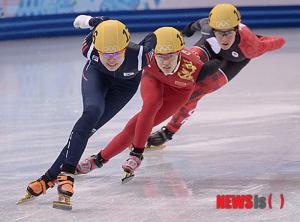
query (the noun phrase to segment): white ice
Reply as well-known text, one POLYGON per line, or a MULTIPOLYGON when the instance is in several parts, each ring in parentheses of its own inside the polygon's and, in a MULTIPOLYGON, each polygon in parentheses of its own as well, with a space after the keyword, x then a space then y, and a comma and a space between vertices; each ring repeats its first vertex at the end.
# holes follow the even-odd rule
MULTIPOLYGON (((113 159, 102 168, 88 175, 75 177, 75 192, 72 202, 74 206, 71 212, 53 209, 51 201, 56 200, 56 189, 52 189, 45 195, 18 207, 15 202, 24 195, 28 183, 43 174, 50 166, 66 142, 71 129, 81 114, 82 109, 80 87, 81 73, 85 60, 81 55, 80 48, 83 37, 46 38, 42 39, 0 42, 0 119, 1 123, 0 132, 0 221, 6 222, 13 221, 37 222, 48 221, 121 221, 165 222, 234 221, 246 222, 251 221, 299 221, 300 215, 300 75, 299 71, 300 55, 300 29, 276 29, 272 30, 255 30, 262 35, 280 34, 286 38, 287 43, 282 50, 270 53, 254 60, 233 80, 223 88, 203 98, 194 114, 163 150, 147 151, 144 160, 133 181, 125 185, 121 184, 122 173, 121 164, 126 159, 128 152, 123 153, 113 159), (216 194, 257 194, 261 196, 267 196, 273 193, 273 209, 255 210, 224 210, 216 209, 216 194), (279 209, 279 196, 284 193, 285 204, 283 209, 279 209)), ((130 117, 139 110, 141 103, 139 92, 133 100, 108 124, 96 133, 90 140, 83 157, 96 153, 107 144, 110 139, 119 132, 130 117)), ((187 39, 188 46, 192 46, 199 36, 187 39)), ((134 34, 134 40, 139 41, 145 34, 134 34)))

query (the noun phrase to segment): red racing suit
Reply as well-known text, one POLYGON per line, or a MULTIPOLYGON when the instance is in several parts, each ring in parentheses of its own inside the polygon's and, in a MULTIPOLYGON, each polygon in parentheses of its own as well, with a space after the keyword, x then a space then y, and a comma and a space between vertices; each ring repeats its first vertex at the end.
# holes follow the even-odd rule
POLYGON ((135 148, 144 148, 146 142, 154 126, 159 124, 171 116, 182 106, 183 106, 190 97, 204 63, 193 53, 187 49, 183 49, 180 54, 180 61, 172 75, 166 75, 161 72, 156 63, 155 59, 153 59, 149 66, 144 69, 141 84, 141 93, 143 104, 140 112, 130 119, 125 127, 101 152, 101 156, 106 160, 108 160, 114 156, 121 152, 132 144, 135 148))
POLYGON ((174 133, 178 130, 187 119, 194 111, 198 102, 203 96, 220 88, 233 78, 249 63, 250 59, 257 57, 267 52, 281 48, 285 44, 285 40, 279 36, 272 36, 268 37, 262 36, 258 36, 243 24, 239 25, 235 41, 229 50, 222 50, 218 44, 218 43, 211 28, 208 25, 206 17, 205 19, 201 19, 187 26, 184 30, 187 36, 191 36, 196 31, 201 31, 202 37, 196 44, 196 46, 191 50, 198 55, 203 62, 216 58, 222 61, 221 65, 217 72, 207 77, 197 84, 190 98, 185 105, 180 108, 173 116, 170 121, 166 126, 168 130, 174 133))

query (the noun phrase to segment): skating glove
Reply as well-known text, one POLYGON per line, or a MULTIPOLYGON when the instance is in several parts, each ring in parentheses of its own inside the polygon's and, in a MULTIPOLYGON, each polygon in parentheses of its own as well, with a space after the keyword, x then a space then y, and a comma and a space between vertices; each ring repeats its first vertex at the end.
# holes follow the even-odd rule
POLYGON ((200 72, 197 79, 197 82, 199 82, 205 78, 205 77, 210 75, 214 73, 218 70, 220 66, 222 61, 218 59, 214 59, 210 60, 208 62, 204 63, 200 72))
POLYGON ((182 31, 182 34, 187 37, 190 37, 196 32, 192 30, 191 27, 191 25, 194 23, 189 23, 191 24, 186 25, 182 31))
POLYGON ((80 15, 76 17, 73 23, 73 25, 75 28, 86 29, 88 28, 92 29, 93 27, 89 25, 89 22, 92 17, 90 16, 84 15, 80 15))

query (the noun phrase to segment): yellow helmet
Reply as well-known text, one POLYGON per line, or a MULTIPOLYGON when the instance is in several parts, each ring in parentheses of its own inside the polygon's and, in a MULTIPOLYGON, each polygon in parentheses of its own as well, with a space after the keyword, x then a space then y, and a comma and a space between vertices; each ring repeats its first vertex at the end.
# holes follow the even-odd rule
POLYGON ((121 22, 117 20, 107 20, 102 22, 98 25, 94 31, 93 36, 93 43, 95 48, 99 51, 103 53, 113 53, 118 52, 127 47, 129 43, 130 39, 130 34, 126 26, 121 22))
POLYGON ((155 49, 155 53, 160 54, 167 54, 176 52, 182 50, 184 47, 184 40, 182 34, 176 29, 172 27, 160 27, 162 28, 158 28, 154 33, 155 34, 157 39, 157 43, 155 49))
POLYGON ((223 4, 218 4, 210 11, 208 21, 209 25, 211 28, 220 30, 221 29, 231 29, 237 26, 238 26, 241 21, 241 18, 240 13, 234 5, 227 3, 221 3, 223 4))

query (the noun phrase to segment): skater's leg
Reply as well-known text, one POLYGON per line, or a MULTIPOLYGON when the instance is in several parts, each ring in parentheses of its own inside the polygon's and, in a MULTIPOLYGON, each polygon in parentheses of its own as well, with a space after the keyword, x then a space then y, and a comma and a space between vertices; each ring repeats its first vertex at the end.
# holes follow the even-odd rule
POLYGON ((197 83, 190 97, 186 103, 177 110, 170 120, 167 125, 163 127, 159 130, 151 134, 148 140, 148 147, 153 146, 159 146, 172 139, 173 136, 193 113, 198 103, 203 96, 218 89, 227 83, 227 79, 225 75, 220 70, 212 75, 207 77, 203 80, 201 82, 197 83))
POLYGON ((136 126, 136 131, 134 139, 133 144, 138 147, 144 147, 146 142, 153 127, 171 116, 181 105, 185 103, 191 93, 191 90, 186 90, 178 89, 165 85, 161 91, 163 94, 156 98, 149 94, 149 100, 152 101, 145 110, 143 118, 139 117, 139 125, 136 126), (153 110, 154 105, 158 100, 160 97, 162 103, 153 110), (145 124, 148 124, 146 132, 145 129, 145 124))
POLYGON ((99 120, 103 114, 105 109, 105 98, 107 94, 109 87, 111 87, 111 80, 104 75, 100 73, 95 65, 91 65, 87 68, 87 72, 84 73, 84 77, 82 80, 82 92, 83 98, 84 110, 82 115, 75 125, 71 133, 67 146, 66 155, 61 170, 68 173, 74 173, 78 162, 82 155, 86 146, 89 136, 96 124, 99 120))
POLYGON ((183 124, 191 115, 194 111, 196 107, 199 100, 205 95, 204 91, 203 84, 197 84, 194 89, 192 94, 187 102, 177 110, 170 120, 166 126, 166 127, 170 132, 175 133, 176 133, 183 124))
MULTIPOLYGON (((144 124, 150 124, 151 125, 150 130, 151 132, 154 117, 156 112, 155 110, 157 106, 157 110, 159 109, 162 103, 160 101, 162 97, 162 89, 161 84, 158 84, 158 81, 152 78, 144 77, 142 80, 142 94, 143 100, 147 98, 144 102, 142 110, 144 110, 147 115, 146 116, 152 121, 141 121, 144 123, 143 126, 142 127, 144 131, 147 127, 144 124)), ((122 131, 122 132, 117 135, 113 139, 98 155, 106 161, 113 157, 121 152, 133 143, 133 139, 136 131, 136 124, 138 119, 141 112, 136 115, 130 120, 122 131)), ((146 138, 147 140, 147 135, 146 138)))
POLYGON ((104 108, 104 100, 107 90, 107 86, 108 84, 106 79, 102 77, 95 66, 87 64, 83 69, 82 88, 82 93, 84 110, 82 115, 75 125, 69 138, 67 145, 63 148, 61 152, 53 164, 47 172, 52 178, 55 178, 60 174, 62 165, 66 159, 67 153, 70 147, 71 143, 77 147, 80 146, 79 153, 84 149, 86 143, 88 138, 92 135, 93 129, 95 124, 101 116, 103 112, 104 108))
POLYGON ((132 177, 134 172, 140 165, 143 158, 143 153, 145 145, 153 126, 159 124, 166 119, 172 115, 180 106, 184 104, 191 94, 191 90, 183 90, 175 89, 172 87, 164 85, 160 85, 163 87, 160 95, 154 96, 152 101, 153 93, 151 99, 146 97, 147 90, 143 96, 144 103, 143 108, 139 115, 137 123, 135 129, 135 133, 134 137, 133 142, 134 147, 128 158, 122 166, 126 174, 122 181, 123 182, 132 177), (159 101, 163 101, 161 105, 157 106, 152 113, 148 113, 147 107, 150 111, 153 107, 159 101), (144 129, 146 123, 151 123, 147 126, 150 128, 146 131, 144 129), (148 114, 141 119, 142 114, 148 114), (144 107, 145 104, 150 106, 148 107, 146 106, 144 107))
POLYGON ((85 69, 89 72, 85 72, 83 77, 82 84, 82 89, 84 109, 82 115, 73 128, 70 136, 68 141, 65 159, 61 168, 61 171, 57 177, 58 183, 58 201, 53 201, 53 207, 63 209, 71 209, 70 199, 73 194, 73 190, 74 176, 75 170, 80 158, 83 153, 87 143, 89 137, 95 125, 101 117, 104 111, 105 107, 105 97, 110 86, 110 79, 106 76, 98 71, 96 65, 92 65, 85 69))
POLYGON ((152 129, 154 122, 155 117, 163 104, 164 88, 164 84, 152 77, 148 76, 144 76, 141 83, 141 94, 143 101, 143 106, 136 119, 134 134, 132 142, 132 146, 133 148, 129 155, 129 157, 122 166, 126 176, 122 179, 122 183, 126 181, 130 178, 134 176, 133 172, 139 167, 143 158, 143 153, 145 146, 146 141, 152 129))
MULTIPOLYGON (((117 79, 107 93, 105 100, 105 109, 104 113, 96 124, 95 129, 99 129, 102 126, 117 114, 130 100, 137 91, 140 80, 140 74, 134 78, 129 80, 125 80, 119 81, 117 79)), ((76 168, 76 174, 86 174, 93 170, 97 168, 101 168, 106 161, 102 156, 100 152, 99 154, 93 155, 88 157, 79 163, 76 168)))
POLYGON ((161 108, 163 104, 163 99, 165 95, 165 91, 164 84, 158 80, 149 76, 144 76, 141 82, 141 95, 143 102, 142 108, 139 114, 135 128, 135 132, 133 141, 133 145, 136 147, 144 148, 148 137, 151 132, 154 122, 155 117, 161 108))
POLYGON ((115 116, 118 112, 124 108, 126 104, 130 101, 135 94, 138 88, 140 82, 141 76, 142 75, 138 75, 132 79, 126 80, 115 80, 112 87, 111 87, 107 93, 105 100, 105 108, 104 113, 96 124, 94 129, 98 130, 100 128, 115 116))
POLYGON ((168 130, 174 133, 178 131, 179 129, 185 122, 193 113, 197 105, 201 98, 207 94, 212 92, 220 88, 227 83, 227 79, 223 72, 219 69, 217 72, 212 75, 206 77, 206 78, 196 85, 194 89, 192 94, 189 99, 172 117, 172 118, 166 127, 168 130))
POLYGON ((112 139, 106 147, 97 154, 102 156, 101 157, 107 161, 109 160, 120 153, 132 144, 133 137, 134 137, 136 122, 139 114, 137 114, 132 118, 131 118, 122 131, 112 139))

